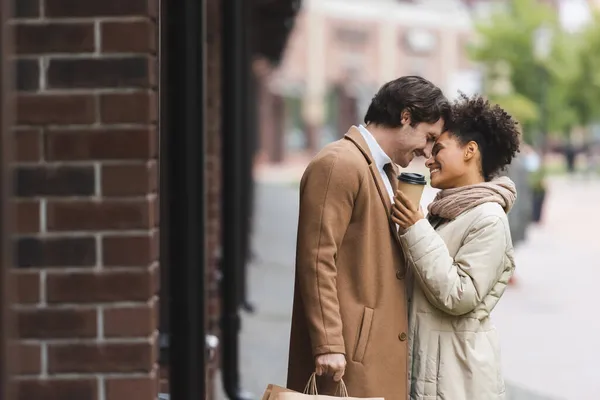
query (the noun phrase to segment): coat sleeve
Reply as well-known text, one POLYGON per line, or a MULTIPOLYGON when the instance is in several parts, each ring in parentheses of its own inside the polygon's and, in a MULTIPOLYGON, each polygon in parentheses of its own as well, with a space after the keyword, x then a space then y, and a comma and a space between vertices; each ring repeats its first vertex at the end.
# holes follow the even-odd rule
POLYGON ((445 243, 426 219, 420 220, 401 236, 401 241, 410 264, 414 269, 416 278, 430 302, 439 309, 451 315, 463 315, 472 311, 492 289, 503 272, 507 246, 507 237, 504 221, 497 215, 483 217, 472 225, 454 259, 450 255, 445 243))
POLYGON ((345 346, 342 334, 342 324, 337 289, 337 271, 339 267, 336 262, 337 254, 351 219, 355 198, 360 186, 359 172, 347 162, 332 154, 312 162, 305 172, 301 182, 296 264, 298 283, 310 333, 313 355, 329 353, 345 353, 345 346))

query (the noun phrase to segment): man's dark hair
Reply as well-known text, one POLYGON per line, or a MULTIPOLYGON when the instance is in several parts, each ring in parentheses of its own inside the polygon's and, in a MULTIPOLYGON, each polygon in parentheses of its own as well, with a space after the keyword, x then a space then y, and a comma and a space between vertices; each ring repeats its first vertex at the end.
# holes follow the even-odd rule
POLYGON ((506 167, 520 150, 520 133, 517 121, 498 105, 492 105, 480 95, 469 97, 461 93, 458 99, 453 103, 451 120, 448 125, 449 133, 463 145, 473 141, 477 143, 481 156, 481 171, 485 180, 489 181, 506 167))
POLYGON ((365 125, 371 123, 391 128, 401 127, 402 113, 407 110, 410 114, 411 123, 413 127, 422 122, 435 123, 442 117, 446 122, 450 116, 450 104, 439 88, 429 81, 419 76, 404 76, 384 84, 373 98, 364 118, 365 125))

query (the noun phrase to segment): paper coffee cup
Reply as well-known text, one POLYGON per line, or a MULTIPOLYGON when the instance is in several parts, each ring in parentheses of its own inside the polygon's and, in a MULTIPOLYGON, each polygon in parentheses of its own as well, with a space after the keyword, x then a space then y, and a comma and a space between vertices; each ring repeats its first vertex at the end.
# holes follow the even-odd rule
POLYGON ((401 173, 398 177, 398 188, 412 203, 415 207, 419 207, 422 195, 426 182, 424 175, 416 173, 401 173))

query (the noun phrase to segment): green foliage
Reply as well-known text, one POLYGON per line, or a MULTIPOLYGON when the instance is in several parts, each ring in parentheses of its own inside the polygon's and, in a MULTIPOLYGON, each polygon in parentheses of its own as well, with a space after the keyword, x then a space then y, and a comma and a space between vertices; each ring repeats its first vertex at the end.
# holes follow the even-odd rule
POLYGON ((506 8, 477 23, 478 43, 469 50, 473 59, 483 64, 487 72, 486 80, 488 83, 498 78, 496 71, 499 64, 505 64, 512 92, 500 95, 495 93, 487 93, 489 97, 511 112, 524 125, 525 139, 530 143, 534 140, 530 132, 544 122, 551 131, 561 135, 568 134, 573 127, 586 125, 600 118, 600 16, 595 15, 595 21, 580 33, 573 34, 562 31, 559 26, 556 13, 552 8, 536 0, 509 0, 506 8), (553 31, 552 47, 548 59, 543 62, 535 57, 534 38, 536 30, 543 26, 547 27, 553 31))
POLYGON ((582 125, 587 125, 600 119, 600 16, 597 12, 593 18, 593 22, 571 42, 572 48, 572 60, 564 59, 565 64, 571 61, 573 70, 568 81, 569 86, 568 95, 568 100, 571 106, 575 109, 578 122, 582 125))
POLYGON ((547 6, 539 3, 535 0, 510 0, 506 10, 494 13, 489 20, 479 22, 476 26, 480 41, 477 46, 473 48, 471 53, 474 59, 488 65, 503 61, 509 65, 511 73, 511 81, 514 89, 519 93, 535 102, 541 97, 540 78, 538 71, 539 65, 534 54, 533 37, 536 29, 546 24, 553 27, 557 26, 556 18, 552 10, 547 6))
MULTIPOLYGON (((538 108, 536 104, 521 94, 515 93, 504 95, 492 95, 488 96, 490 101, 498 104, 503 108, 524 126, 535 123, 538 118, 538 108)), ((530 142, 534 139, 530 136, 531 130, 525 130, 523 133, 525 141, 530 142)))

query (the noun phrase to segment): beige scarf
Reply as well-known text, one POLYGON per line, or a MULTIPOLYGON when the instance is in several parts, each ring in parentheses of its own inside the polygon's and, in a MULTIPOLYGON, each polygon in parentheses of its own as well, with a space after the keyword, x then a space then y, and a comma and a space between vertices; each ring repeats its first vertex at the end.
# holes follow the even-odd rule
POLYGON ((481 204, 489 202, 495 202, 501 205, 507 214, 512 207, 516 199, 516 187, 512 180, 505 176, 501 176, 491 181, 473 185, 443 190, 438 192, 434 200, 428 207, 429 216, 437 216, 446 219, 453 219, 465 212, 481 204))

